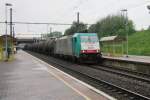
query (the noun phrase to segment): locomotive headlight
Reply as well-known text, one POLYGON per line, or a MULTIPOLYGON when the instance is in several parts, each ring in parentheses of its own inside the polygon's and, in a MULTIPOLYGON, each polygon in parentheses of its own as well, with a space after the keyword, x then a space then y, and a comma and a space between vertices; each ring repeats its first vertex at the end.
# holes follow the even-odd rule
POLYGON ((81 53, 85 53, 85 51, 83 50, 81 50, 81 53))

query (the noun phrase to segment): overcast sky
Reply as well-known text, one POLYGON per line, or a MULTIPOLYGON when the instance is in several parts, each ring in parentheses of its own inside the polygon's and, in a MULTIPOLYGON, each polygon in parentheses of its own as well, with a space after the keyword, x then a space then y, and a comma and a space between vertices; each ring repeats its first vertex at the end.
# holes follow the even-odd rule
MULTIPOLYGON (((128 9, 128 15, 130 19, 132 19, 137 30, 148 27, 150 23, 150 15, 147 10, 146 5, 150 4, 150 0, 0 0, 0 21, 5 21, 5 2, 13 4, 12 9, 13 7, 13 21, 28 22, 42 22, 67 23, 71 23, 76 20, 76 14, 79 10, 80 14, 80 21, 84 22, 85 23, 94 23, 99 20, 109 15, 120 13, 120 10, 125 8, 128 9)), ((70 26, 59 26, 49 25, 49 26, 43 25, 15 25, 16 34, 17 33, 43 33, 48 31, 50 26, 52 27, 54 32, 55 30, 64 32, 65 29, 69 27, 70 26)), ((0 25, 0 33, 4 33, 5 28, 4 25, 0 25)))

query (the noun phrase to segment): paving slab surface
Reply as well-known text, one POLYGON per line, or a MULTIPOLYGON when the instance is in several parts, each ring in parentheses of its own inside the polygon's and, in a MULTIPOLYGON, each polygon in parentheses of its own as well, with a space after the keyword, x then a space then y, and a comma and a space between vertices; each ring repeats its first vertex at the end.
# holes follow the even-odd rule
POLYGON ((15 59, 14 61, 8 62, 0 62, 0 100, 107 100, 109 99, 105 97, 82 85, 81 84, 59 72, 53 68, 48 68, 49 66, 39 61, 35 58, 23 51, 19 51, 17 55, 16 53, 15 59))
POLYGON ((141 56, 131 55, 127 56, 129 57, 124 56, 120 57, 116 57, 108 56, 102 56, 105 58, 111 59, 115 59, 118 60, 116 59, 121 60, 130 61, 137 62, 146 63, 150 63, 150 56, 141 56))

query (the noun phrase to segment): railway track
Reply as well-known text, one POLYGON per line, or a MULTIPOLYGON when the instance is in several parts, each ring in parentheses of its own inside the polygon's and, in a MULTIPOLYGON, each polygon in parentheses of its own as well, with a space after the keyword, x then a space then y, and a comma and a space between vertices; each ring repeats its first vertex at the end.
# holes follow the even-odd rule
POLYGON ((139 72, 137 76, 137 74, 132 74, 131 72, 127 72, 120 70, 114 69, 107 66, 100 66, 95 65, 91 66, 87 66, 89 67, 96 68, 94 69, 101 70, 112 73, 126 77, 131 78, 135 80, 135 79, 139 81, 145 82, 149 84, 150 84, 150 77, 144 76, 143 74, 139 74, 139 72))
MULTIPOLYGON (((128 69, 129 68, 123 67, 123 66, 120 67, 119 66, 117 67, 117 66, 105 65, 105 64, 99 64, 101 66, 107 67, 113 69, 119 70, 124 72, 127 72, 136 75, 137 76, 147 77, 147 78, 150 78, 149 70, 147 69, 148 71, 142 70, 142 69, 138 69, 138 68, 137 69, 136 68, 135 69, 128 69), (142 70, 141 72, 140 70, 142 70), (138 71, 137 70, 138 70, 138 71)), ((135 65, 135 67, 140 65, 135 65)), ((145 65, 150 66, 146 64, 145 65)), ((145 66, 142 67, 145 68, 145 66)), ((135 62, 132 62, 135 63, 135 62)), ((109 60, 109 59, 108 59, 109 60)), ((132 63, 131 63, 132 64, 132 63)), ((138 64, 138 63, 137 64, 138 64)), ((143 63, 144 64, 144 63, 143 63)), ((134 65, 133 65, 134 66, 134 65)))
MULTIPOLYGON (((108 82, 94 75, 90 75, 93 73, 87 73, 90 71, 84 71, 84 68, 83 70, 81 65, 80 67, 82 68, 79 68, 79 65, 75 64, 69 63, 64 62, 64 61, 53 58, 48 57, 43 55, 36 54, 32 54, 35 56, 45 61, 50 64, 54 65, 56 67, 62 68, 75 74, 79 77, 81 77, 88 80, 85 81, 88 81, 90 83, 93 82, 95 86, 101 88, 102 90, 111 92, 110 94, 114 96, 120 100, 150 100, 150 98, 148 97, 133 91, 127 89, 119 86, 115 84, 108 82), (76 67, 77 65, 78 67, 76 67), (90 79, 90 82, 89 81, 90 79)), ((104 72, 104 70, 108 72, 108 71, 112 73, 116 73, 117 72, 107 69, 107 70, 103 68, 104 69, 100 68, 102 69, 96 67, 95 65, 93 68, 99 70, 103 70, 104 72)), ((90 70, 91 72, 92 67, 88 67, 90 66, 86 67, 86 70, 90 70)), ((133 78, 135 77, 133 76, 129 76, 133 78)), ((138 79, 141 77, 136 78, 138 79)), ((147 81, 149 82, 148 79, 147 81)), ((123 74, 122 72, 121 74, 123 74)))
POLYGON ((136 71, 132 71, 127 69, 117 68, 110 66, 108 66, 100 64, 99 66, 101 67, 105 67, 111 69, 119 71, 130 74, 142 77, 149 79, 150 79, 150 75, 149 74, 136 71))
MULTIPOLYGON (((135 92, 133 92, 131 91, 116 85, 105 81, 104 80, 100 80, 95 77, 88 75, 90 74, 79 72, 81 71, 76 71, 72 69, 68 68, 66 69, 68 69, 72 71, 75 71, 75 73, 78 73, 83 76, 82 77, 84 76, 85 77, 91 78, 93 80, 97 81, 99 84, 100 85, 109 90, 118 93, 116 94, 124 95, 122 96, 127 97, 132 100, 150 100, 150 98, 142 95, 135 92)), ((61 64, 56 62, 51 62, 54 64, 60 66, 64 68, 66 68, 65 66, 61 64)))

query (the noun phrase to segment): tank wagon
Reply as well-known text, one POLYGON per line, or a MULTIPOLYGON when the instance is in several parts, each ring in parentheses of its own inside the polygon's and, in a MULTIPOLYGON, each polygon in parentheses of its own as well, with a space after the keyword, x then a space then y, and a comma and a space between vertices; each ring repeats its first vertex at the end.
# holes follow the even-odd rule
POLYGON ((101 53, 100 48, 99 41, 98 37, 96 33, 75 33, 74 35, 66 36, 60 37, 62 38, 51 39, 44 42, 35 43, 31 45, 31 44, 26 46, 26 49, 31 50, 36 52, 41 53, 48 55, 53 55, 53 56, 62 58, 67 59, 72 59, 73 61, 84 62, 91 62, 101 60, 101 53))

